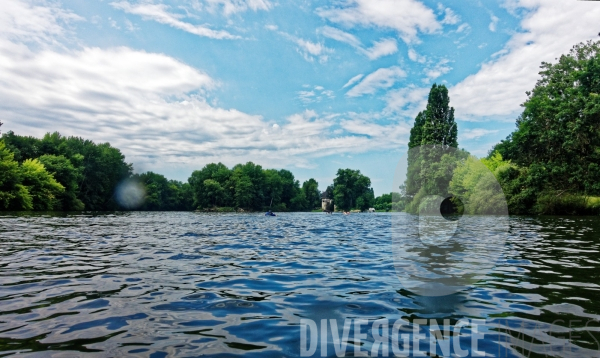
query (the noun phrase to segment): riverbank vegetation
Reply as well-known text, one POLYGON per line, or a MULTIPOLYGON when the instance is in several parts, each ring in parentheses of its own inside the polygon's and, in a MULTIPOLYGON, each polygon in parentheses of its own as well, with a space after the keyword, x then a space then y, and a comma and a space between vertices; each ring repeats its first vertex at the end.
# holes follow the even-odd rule
POLYGON ((516 121, 516 130, 490 150, 489 155, 480 160, 457 148, 456 125, 445 86, 433 85, 428 100, 427 108, 418 114, 410 134, 407 179, 394 200, 395 208, 405 207, 406 212, 418 212, 431 196, 453 197, 455 209, 466 209, 480 213, 495 212, 505 200, 510 214, 600 214, 600 42, 589 42, 575 45, 570 52, 560 57, 556 63, 542 63, 539 80, 522 105, 523 111, 516 121))
POLYGON ((339 203, 339 209, 347 210, 354 209, 366 210, 373 204, 374 196, 370 179, 356 170, 340 169, 332 185, 322 194, 315 178, 300 183, 289 170, 265 169, 251 162, 236 165, 230 168, 221 163, 211 163, 193 172, 187 182, 180 182, 152 172, 133 174, 132 165, 126 162, 121 151, 107 143, 99 144, 77 137, 65 137, 57 133, 47 134, 41 139, 8 132, 3 135, 0 141, 0 210, 37 210, 78 211, 82 210, 99 211, 127 209, 150 211, 167 210, 179 211, 200 210, 219 212, 271 210, 278 211, 310 211, 321 208, 322 195, 339 203), (115 193, 121 183, 135 183, 134 188, 141 188, 143 197, 136 206, 121 205, 115 193))
POLYGON ((569 53, 560 57, 556 63, 542 63, 541 78, 531 92, 527 92, 528 97, 523 105, 524 111, 516 121, 516 130, 493 148, 488 158, 495 157, 503 161, 496 174, 507 196, 510 212, 517 214, 599 214, 600 180, 600 42, 590 42, 575 45, 569 53))

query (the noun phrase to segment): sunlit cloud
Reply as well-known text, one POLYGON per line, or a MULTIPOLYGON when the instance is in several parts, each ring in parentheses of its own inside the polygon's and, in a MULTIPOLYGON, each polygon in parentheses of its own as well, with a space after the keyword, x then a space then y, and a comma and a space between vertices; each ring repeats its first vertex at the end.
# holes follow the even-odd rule
POLYGON ((163 4, 143 3, 132 3, 125 1, 110 3, 114 8, 125 11, 124 12, 141 16, 145 20, 155 21, 198 36, 216 39, 238 39, 241 37, 222 30, 215 30, 203 25, 195 25, 188 22, 182 21, 183 15, 176 14, 169 11, 169 7, 163 4))
POLYGON ((318 15, 334 23, 338 23, 347 26, 377 27, 391 29, 397 31, 400 38, 407 43, 418 41, 418 33, 420 32, 428 34, 433 33, 441 29, 441 24, 437 21, 433 10, 424 5, 422 2, 414 0, 347 0, 336 6, 322 7, 317 10, 318 15))
POLYGON ((406 72, 396 65, 388 68, 381 68, 366 76, 345 94, 349 97, 358 97, 367 94, 373 94, 380 89, 386 89, 391 87, 406 76, 406 72))

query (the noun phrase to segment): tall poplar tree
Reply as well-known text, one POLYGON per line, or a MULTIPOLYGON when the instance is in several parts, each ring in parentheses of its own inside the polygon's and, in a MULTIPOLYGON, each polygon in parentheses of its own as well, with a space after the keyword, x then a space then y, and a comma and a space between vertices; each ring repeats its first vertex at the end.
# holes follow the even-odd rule
MULTIPOLYGON (((449 147, 458 147, 457 138, 457 126, 454 119, 454 108, 449 106, 450 100, 446 86, 433 84, 428 97, 428 101, 426 109, 418 114, 410 134, 408 160, 407 176, 405 184, 405 195, 416 202, 406 208, 410 212, 416 212, 421 197, 428 194, 445 195, 447 191, 447 177, 440 177, 440 173, 448 174, 448 170, 440 170, 438 163, 449 147)), ((445 163, 448 165, 452 166, 452 163, 445 163)))
POLYGON ((425 112, 425 120, 421 132, 421 145, 436 145, 440 144, 446 147, 458 148, 457 137, 457 126, 454 117, 454 108, 449 106, 450 101, 447 89, 445 85, 441 85, 433 84, 428 97, 428 103, 425 112))

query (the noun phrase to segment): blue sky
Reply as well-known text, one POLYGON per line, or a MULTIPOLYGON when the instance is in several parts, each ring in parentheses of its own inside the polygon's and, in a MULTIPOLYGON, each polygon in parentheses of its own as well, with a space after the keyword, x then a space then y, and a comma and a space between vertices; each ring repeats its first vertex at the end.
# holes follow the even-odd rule
POLYGON ((137 171, 151 170, 184 181, 192 171, 210 162, 221 161, 228 165, 250 161, 272 168, 288 168, 302 181, 314 176, 323 190, 332 181, 338 168, 359 169, 371 178, 377 195, 391 190, 395 166, 406 147, 414 116, 425 107, 428 90, 434 82, 448 86, 458 125, 460 146, 480 157, 512 131, 526 92, 535 86, 541 61, 552 61, 578 42, 599 38, 600 3, 563 0, 446 1, 386 0, 297 1, 251 0, 37 1, 9 0, 0 16, 0 116, 5 124, 1 129, 38 137, 51 130, 110 143, 121 149, 137 171))

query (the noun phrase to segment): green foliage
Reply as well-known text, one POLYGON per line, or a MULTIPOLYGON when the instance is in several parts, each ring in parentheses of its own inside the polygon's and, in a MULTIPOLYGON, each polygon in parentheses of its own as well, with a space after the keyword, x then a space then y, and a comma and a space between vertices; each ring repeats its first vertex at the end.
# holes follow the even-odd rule
POLYGON ((449 100, 448 91, 445 85, 441 85, 433 84, 428 97, 428 103, 424 115, 424 123, 421 132, 421 146, 426 144, 435 145, 439 144, 456 148, 458 147, 457 138, 457 126, 454 119, 454 108, 449 106, 450 98, 449 100))
POLYGON ((450 193, 456 206, 461 208, 466 214, 474 215, 479 214, 507 214, 504 194, 489 165, 498 169, 498 161, 502 162, 502 158, 498 156, 494 157, 496 161, 487 161, 487 164, 473 156, 468 156, 466 159, 461 161, 454 171, 449 186, 450 193))
POLYGON ((317 208, 321 208, 321 194, 318 188, 318 183, 315 179, 311 178, 302 184, 302 191, 304 196, 306 200, 306 208, 311 210, 317 208))
POLYGON ((4 142, 0 141, 0 209, 19 210, 33 210, 33 198, 26 187, 21 184, 22 178, 22 174, 18 162, 14 160, 14 153, 8 150, 4 142))
POLYGON ((373 204, 373 208, 377 210, 378 211, 388 211, 392 210, 392 193, 388 194, 383 194, 380 196, 374 199, 373 204))
MULTIPOLYGON (((41 139, 16 135, 11 131, 2 136, 7 148, 15 153, 15 159, 21 163, 29 159, 36 159, 45 155, 64 156, 81 175, 78 184, 77 199, 82 202, 87 210, 109 210, 116 209, 117 205, 113 198, 114 190, 121 181, 129 177, 132 171, 131 165, 125 162, 124 156, 118 149, 111 147, 109 143, 97 144, 91 141, 76 137, 64 137, 57 133, 47 134, 41 139)), ((75 209, 81 207, 77 201, 70 201, 65 209, 75 209)), ((68 183, 67 188, 65 195, 69 195, 68 183)), ((59 200, 64 205, 65 201, 59 200)), ((62 180, 69 180, 67 177, 62 180)))
POLYGON ((339 169, 336 177, 334 180, 333 193, 333 197, 335 205, 339 209, 346 211, 353 209, 366 210, 371 207, 374 200, 374 195, 373 190, 371 187, 371 182, 369 178, 361 174, 359 170, 343 169, 339 169))
POLYGON ((410 193, 406 193, 407 199, 405 211, 411 213, 417 213, 421 205, 421 201, 430 196, 450 197, 449 187, 455 169, 462 161, 466 159, 467 153, 463 151, 459 151, 450 147, 425 145, 411 149, 413 156, 413 162, 409 164, 406 184, 406 188, 419 189, 415 194, 410 193))
POLYGON ((324 198, 329 199, 333 199, 334 195, 334 186, 332 185, 328 185, 326 189, 323 194, 324 194, 324 198))
POLYGON ((161 174, 150 172, 133 175, 132 179, 143 184, 146 191, 146 196, 143 205, 139 210, 148 211, 185 211, 192 210, 193 204, 190 185, 186 183, 185 184, 174 180, 169 180, 161 174))
MULTIPOLYGON (((82 167, 76 168, 69 159, 62 155, 57 156, 45 154, 39 157, 39 161, 43 164, 47 171, 65 188, 64 192, 58 195, 55 205, 53 207, 54 210, 78 211, 84 209, 84 205, 82 201, 77 198, 77 196, 79 189, 79 183, 83 178, 82 167)), ((79 163, 83 158, 78 158, 79 163)))
POLYGON ((47 172, 43 164, 37 159, 26 159, 21 165, 20 169, 21 173, 22 185, 26 187, 32 198, 33 210, 53 210, 58 203, 58 196, 64 193, 65 189, 61 184, 57 182, 51 174, 47 172))
POLYGON ((423 137, 422 138, 423 127, 425 123, 426 116, 425 111, 420 111, 416 117, 413 127, 410 132, 410 136, 408 145, 409 149, 416 147, 421 145, 423 137))
POLYGON ((249 162, 245 164, 239 164, 230 169, 221 163, 215 164, 208 164, 200 170, 194 171, 188 180, 193 199, 193 207, 200 209, 206 209, 224 207, 240 208, 249 211, 267 210, 270 208, 276 211, 299 211, 312 209, 315 203, 320 203, 320 199, 317 182, 313 179, 306 181, 301 189, 299 182, 289 170, 264 169, 259 165, 249 162))
POLYGON ((398 192, 392 192, 391 195, 392 202, 391 209, 392 211, 399 212, 403 211, 407 208, 406 207, 410 202, 412 198, 407 196, 406 194, 405 185, 401 185, 399 189, 401 190, 398 192))
MULTIPOLYGON (((426 109, 418 114, 410 134, 408 160, 407 176, 404 189, 406 197, 411 198, 417 196, 422 197, 427 193, 432 194, 440 192, 446 192, 448 180, 442 180, 450 175, 447 171, 453 169, 453 164, 446 168, 436 167, 435 163, 439 158, 437 151, 438 146, 443 150, 449 147, 457 148, 457 126, 454 119, 454 108, 449 107, 448 89, 443 85, 433 84, 428 97, 428 101, 426 109), (433 149, 425 149, 421 150, 420 146, 433 147, 433 149), (439 171, 446 171, 444 174, 439 171), (440 188, 432 188, 436 186, 440 188)), ((410 206, 409 202, 407 209, 414 213, 419 209, 416 202, 410 206)), ((452 158, 445 158, 446 162, 452 158)))
POLYGON ((233 206, 232 201, 235 190, 235 183, 232 177, 232 171, 221 163, 212 163, 207 165, 200 170, 192 173, 188 181, 192 191, 193 205, 196 208, 207 208, 211 206, 233 206), (212 187, 211 190, 207 190, 206 183, 212 186, 213 182, 207 182, 207 180, 211 180, 217 183, 221 186, 222 192, 214 193, 215 187, 212 187))
POLYGON ((600 42, 590 42, 575 45, 569 53, 560 57, 557 63, 541 63, 541 77, 523 105, 524 111, 517 121, 517 129, 504 140, 493 148, 488 159, 498 153, 516 166, 506 170, 499 178, 507 195, 512 213, 529 214, 545 214, 575 212, 581 212, 586 203, 581 198, 600 194, 600 42))

